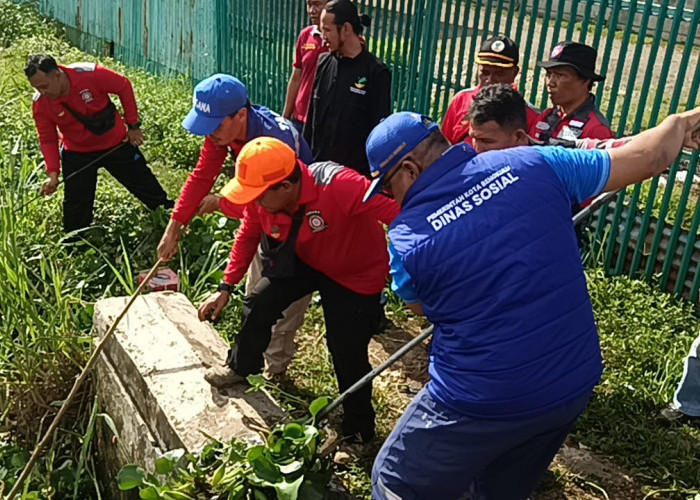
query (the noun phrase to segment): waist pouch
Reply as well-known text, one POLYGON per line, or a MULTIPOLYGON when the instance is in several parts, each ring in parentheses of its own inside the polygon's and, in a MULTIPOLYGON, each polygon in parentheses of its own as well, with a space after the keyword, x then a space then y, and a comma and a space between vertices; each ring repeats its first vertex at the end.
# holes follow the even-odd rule
POLYGON ((285 241, 280 242, 263 233, 261 241, 261 258, 263 267, 262 276, 269 278, 288 278, 294 276, 296 255, 296 244, 301 223, 303 219, 305 208, 305 204, 297 210, 292 219, 292 223, 288 237, 285 241))
POLYGON ((63 103, 62 106, 74 116, 79 122, 83 124, 88 131, 97 136, 104 135, 114 128, 116 121, 116 105, 110 100, 109 104, 102 110, 90 116, 84 115, 77 112, 70 108, 67 104, 63 103))

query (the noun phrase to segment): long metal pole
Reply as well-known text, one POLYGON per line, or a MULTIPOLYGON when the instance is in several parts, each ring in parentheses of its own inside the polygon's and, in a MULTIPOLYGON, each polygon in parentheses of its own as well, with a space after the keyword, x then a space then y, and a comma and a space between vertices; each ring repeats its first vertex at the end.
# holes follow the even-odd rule
POLYGON ((319 420, 324 417, 344 402, 348 396, 355 392, 374 379, 378 375, 401 358, 412 349, 430 336, 433 332, 434 327, 431 325, 425 329, 416 337, 407 343, 379 366, 368 373, 340 395, 340 396, 318 413, 317 417, 319 420))
MULTIPOLYGON (((76 171, 66 176, 59 180, 57 187, 64 183, 73 177, 78 175, 83 172, 87 169, 93 166, 98 162, 103 159, 110 154, 127 144, 126 142, 121 142, 98 157, 82 167, 76 171)), ((31 204, 44 196, 45 195, 41 194, 36 196, 13 210, 17 212, 31 204)))

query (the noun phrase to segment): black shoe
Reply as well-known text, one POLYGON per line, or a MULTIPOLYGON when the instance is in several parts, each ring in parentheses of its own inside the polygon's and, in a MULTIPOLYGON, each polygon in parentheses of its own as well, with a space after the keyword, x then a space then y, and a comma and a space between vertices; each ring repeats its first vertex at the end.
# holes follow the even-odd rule
POLYGON ((366 444, 370 442, 374 439, 375 435, 374 429, 363 432, 347 433, 343 433, 343 442, 347 444, 366 444))

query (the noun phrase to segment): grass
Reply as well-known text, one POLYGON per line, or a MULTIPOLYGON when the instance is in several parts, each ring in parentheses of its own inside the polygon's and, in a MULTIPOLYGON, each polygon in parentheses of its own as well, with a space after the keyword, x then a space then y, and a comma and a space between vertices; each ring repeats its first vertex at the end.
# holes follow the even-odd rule
MULTIPOLYGON (((32 90, 21 70, 29 53, 44 52, 59 56, 59 63, 96 59, 68 45, 59 29, 27 7, 0 0, 0 128, 0 244, 0 446, 0 493, 7 493, 28 452, 46 428, 90 351, 93 304, 99 298, 129 293, 138 270, 151 267, 155 261, 155 249, 169 216, 161 209, 150 213, 106 173, 100 173, 94 223, 83 235, 86 241, 69 248, 61 243, 61 193, 48 198, 35 199, 45 178, 31 113, 32 90)), ((190 88, 183 78, 157 78, 141 70, 130 69, 106 59, 103 64, 127 74, 136 87, 147 139, 144 153, 171 197, 176 197, 198 154, 201 139, 186 134, 179 124, 190 105, 190 88)), ((93 498, 97 496, 91 441, 93 387, 88 384, 62 425, 26 487, 37 498, 93 498)), ((213 214, 197 221, 183 238, 182 254, 172 267, 180 271, 183 292, 195 302, 218 282, 237 223, 213 214)))
MULTIPOLYGON (((0 274, 0 430, 0 482, 14 477, 26 458, 26 450, 45 426, 91 348, 92 304, 101 297, 125 293, 133 285, 129 277, 153 264, 157 242, 168 218, 163 211, 148 212, 107 175, 101 175, 94 227, 86 235, 89 243, 71 250, 60 244, 60 196, 42 199, 16 211, 35 194, 44 178, 30 112, 31 90, 20 71, 27 55, 40 50, 60 55, 62 61, 95 60, 67 44, 59 29, 22 7, 0 0, 0 115, 0 274)), ((669 403, 681 373, 683 357, 700 325, 693 306, 676 301, 644 284, 621 278, 606 278, 598 268, 589 270, 589 285, 599 326, 606 370, 589 408, 572 436, 574 441, 612 458, 653 498, 661 498, 652 491, 663 490, 664 498, 685 499, 700 494, 700 436, 696 427, 666 424, 656 418, 658 411, 669 403)), ((178 124, 190 105, 190 83, 184 79, 155 77, 107 59, 103 63, 128 75, 134 83, 148 141, 143 150, 170 196, 176 196, 196 157, 201 141, 186 134, 178 124)), ((90 387, 74 407, 70 426, 66 423, 32 479, 30 490, 42 497, 69 498, 78 487, 79 498, 94 498, 97 487, 92 472, 89 429, 96 419, 90 387)), ((426 349, 418 348, 412 355, 374 381, 379 437, 366 453, 337 470, 351 493, 360 498, 369 498, 369 473, 373 456, 416 390, 425 380, 426 349)), ((195 220, 182 241, 182 252, 173 267, 179 270, 184 292, 196 303, 218 282, 236 223, 215 215, 195 220)), ((308 403, 318 395, 338 395, 326 343, 320 305, 313 303, 301 334, 299 352, 290 369, 291 380, 282 389, 308 403)), ((374 365, 420 329, 422 321, 405 312, 397 297, 389 295, 389 315, 398 327, 374 339, 371 352, 374 365)), ((600 497, 597 480, 563 468, 556 468, 554 485, 562 489, 574 486, 600 497)), ((218 331, 232 341, 240 324, 241 300, 233 300, 218 331)), ((306 410, 280 393, 281 400, 293 414, 306 410)), ((340 415, 334 414, 329 425, 338 427, 340 415)))

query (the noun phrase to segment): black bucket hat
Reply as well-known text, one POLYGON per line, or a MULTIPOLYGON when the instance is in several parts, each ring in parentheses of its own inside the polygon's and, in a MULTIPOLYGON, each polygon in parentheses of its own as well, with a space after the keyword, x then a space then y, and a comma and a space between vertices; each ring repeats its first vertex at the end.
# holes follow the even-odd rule
POLYGON ((575 42, 561 42, 554 47, 548 61, 541 61, 537 63, 538 66, 546 69, 561 66, 566 66, 573 67, 584 79, 596 82, 603 81, 605 77, 595 73, 595 67, 597 55, 597 51, 592 47, 587 45, 575 42))

